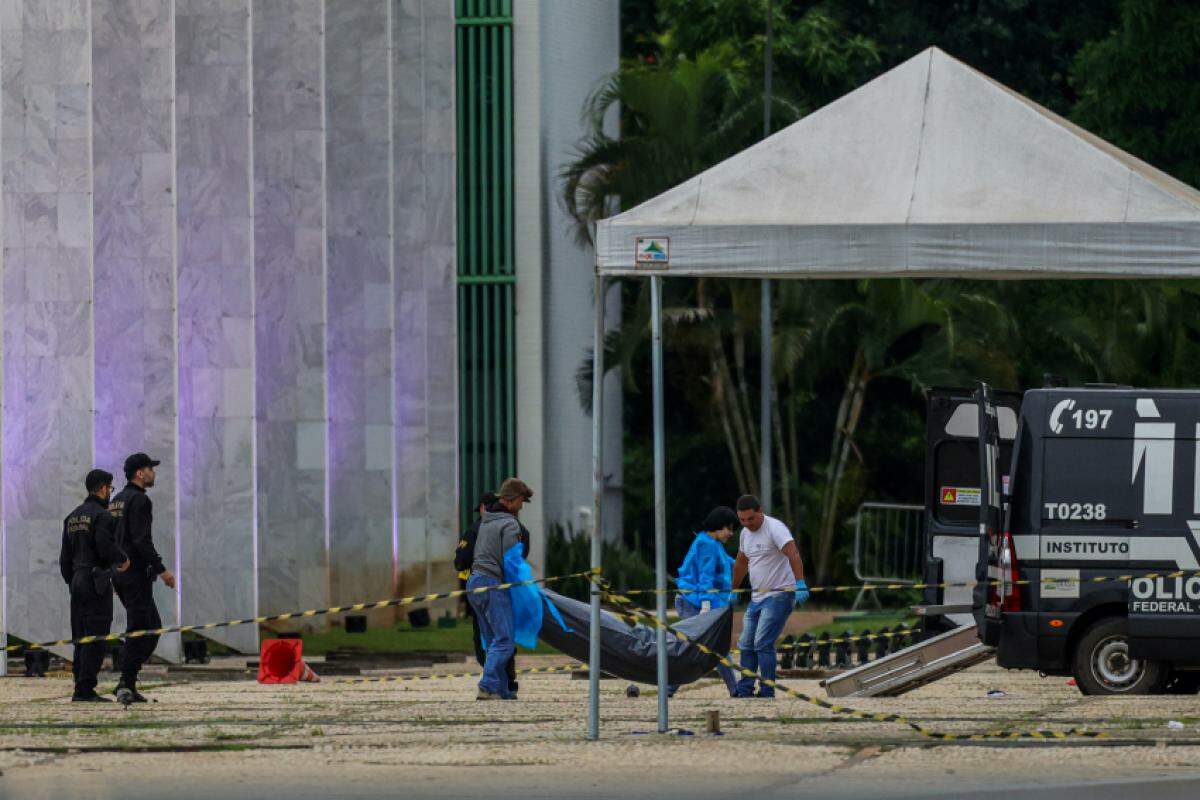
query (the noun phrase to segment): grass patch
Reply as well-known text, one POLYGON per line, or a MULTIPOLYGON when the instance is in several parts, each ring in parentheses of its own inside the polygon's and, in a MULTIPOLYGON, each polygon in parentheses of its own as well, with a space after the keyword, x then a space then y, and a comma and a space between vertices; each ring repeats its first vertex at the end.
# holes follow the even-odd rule
POLYGON ((873 632, 877 632, 886 627, 894 629, 898 624, 905 623, 911 627, 916 625, 919 619, 906 610, 897 610, 892 612, 860 618, 834 622, 809 628, 806 632, 814 636, 818 636, 822 633, 829 633, 831 637, 848 630, 852 633, 858 633, 868 629, 873 632))
MULTIPOLYGON (((304 652, 316 655, 327 654, 330 650, 348 649, 368 653, 450 653, 468 655, 473 653, 471 620, 460 619, 454 628, 439 628, 435 626, 415 629, 404 619, 393 627, 385 628, 370 628, 365 633, 350 634, 340 627, 321 632, 303 634, 304 652)), ((539 642, 538 648, 532 652, 518 647, 518 656, 524 653, 553 654, 557 651, 539 642)))

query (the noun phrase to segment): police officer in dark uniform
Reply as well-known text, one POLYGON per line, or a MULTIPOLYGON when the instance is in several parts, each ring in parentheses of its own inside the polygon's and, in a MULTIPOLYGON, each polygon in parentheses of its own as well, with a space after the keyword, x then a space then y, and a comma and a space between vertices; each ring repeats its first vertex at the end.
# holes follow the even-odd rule
MULTIPOLYGON (((116 521, 118 543, 128 555, 131 562, 130 568, 115 580, 116 592, 127 612, 127 631, 154 629, 163 627, 153 596, 153 582, 160 577, 168 588, 175 589, 176 578, 165 566, 152 541, 152 504, 146 492, 155 482, 155 467, 162 463, 143 453, 135 453, 125 460, 124 473, 128 483, 110 502, 109 512, 116 521)), ((133 702, 146 702, 146 698, 137 691, 136 682, 141 666, 151 657, 159 638, 156 634, 126 639, 120 680, 115 691, 118 700, 127 705, 133 702)))
MULTIPOLYGON (((467 579, 470 575, 474 559, 474 550, 483 511, 488 510, 500 500, 494 492, 484 492, 477 503, 475 520, 460 536, 456 549, 454 562, 458 575, 460 589, 465 589, 467 579)), ((484 666, 486 655, 482 642, 478 620, 469 601, 466 605, 466 614, 471 619, 473 630, 473 643, 476 659, 480 666, 484 666)), ((520 688, 516 678, 515 654, 506 664, 506 671, 510 692, 515 695, 520 688)), ((528 530, 518 522, 520 526, 520 536, 523 557, 528 558, 530 544, 530 535, 528 530)))
MULTIPOLYGON (((70 590, 71 633, 73 639, 89 636, 106 636, 110 630, 113 614, 112 575, 128 569, 131 563, 115 543, 115 522, 107 510, 112 492, 112 473, 95 468, 85 477, 85 485, 88 495, 82 504, 73 510, 64 521, 60 557, 60 571, 70 590)), ((111 702, 96 693, 98 674, 106 649, 103 641, 74 646, 73 665, 75 684, 72 700, 79 702, 111 702)))

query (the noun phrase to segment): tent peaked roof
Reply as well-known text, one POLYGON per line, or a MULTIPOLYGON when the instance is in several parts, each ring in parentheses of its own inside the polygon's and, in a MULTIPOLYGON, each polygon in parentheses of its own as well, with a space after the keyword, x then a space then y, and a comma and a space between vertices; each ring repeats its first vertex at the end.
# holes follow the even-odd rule
MULTIPOLYGON (((720 274, 753 276, 848 277, 890 273, 974 277, 1082 275, 1200 275, 1200 193, 932 47, 845 96, 671 190, 597 225, 597 265, 602 274, 636 273, 638 237, 654 238, 666 249, 667 274, 720 274)), ((663 257, 642 266, 663 266, 663 257)))

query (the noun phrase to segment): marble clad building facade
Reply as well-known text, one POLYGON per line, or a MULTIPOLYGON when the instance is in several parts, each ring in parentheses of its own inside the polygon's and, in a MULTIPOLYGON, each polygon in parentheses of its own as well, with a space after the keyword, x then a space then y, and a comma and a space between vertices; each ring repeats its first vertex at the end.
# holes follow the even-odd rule
MULTIPOLYGON (((458 309, 456 290, 456 0, 0 0, 0 568, 0 630, 29 641, 56 639, 69 634, 67 593, 57 563, 62 517, 83 498, 82 478, 95 465, 119 475, 125 455, 142 450, 163 461, 152 497, 156 544, 179 579, 176 591, 154 585, 164 625, 193 624, 442 590, 455 585, 451 562, 459 528, 458 309)), ((584 528, 591 495, 590 422, 577 401, 574 370, 591 347, 591 253, 576 244, 558 198, 558 174, 583 133, 583 99, 619 62, 618 4, 609 0, 515 0, 511 5, 515 99, 517 468, 540 492, 525 521, 536 531, 535 564, 543 558, 541 531, 556 520, 584 528)), ((258 649, 255 625, 214 629, 206 635, 245 653, 258 649)), ((612 487, 619 490, 619 417, 609 441, 612 487)), ((178 635, 163 637, 157 655, 180 659, 178 635)), ((606 533, 619 533, 619 514, 609 513, 606 533)))
MULTIPOLYGON (((163 460, 153 497, 157 546, 180 578, 177 591, 155 588, 165 625, 197 623, 427 591, 425 562, 449 562, 457 536, 455 444, 456 382, 444 363, 454 355, 454 7, 436 0, 0 0, 0 157, 3 163, 0 308, 3 409, 0 419, 0 515, 4 560, 3 615, 8 632, 28 640, 55 639, 68 633, 68 607, 57 561, 62 516, 83 497, 82 476, 95 464, 119 475, 123 456, 142 449, 163 460), (397 536, 402 524, 421 528, 420 547, 403 547, 397 536), (412 196, 421 197, 424 211, 414 226, 412 196)), ((245 651, 256 650, 257 630, 242 626, 211 631, 211 637, 245 651)), ((178 659, 178 636, 164 638, 158 654, 178 659)))

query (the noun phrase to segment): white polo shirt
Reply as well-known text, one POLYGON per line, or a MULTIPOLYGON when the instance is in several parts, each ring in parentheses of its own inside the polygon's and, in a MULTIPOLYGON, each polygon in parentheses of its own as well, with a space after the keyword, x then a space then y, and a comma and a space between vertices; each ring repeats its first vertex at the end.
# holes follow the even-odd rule
POLYGON ((749 576, 752 589, 752 600, 757 601, 781 591, 794 591, 796 579, 789 560, 782 550, 785 545, 794 540, 786 525, 777 519, 764 515, 764 521, 756 532, 743 527, 739 534, 739 552, 746 555, 749 567, 749 576))

